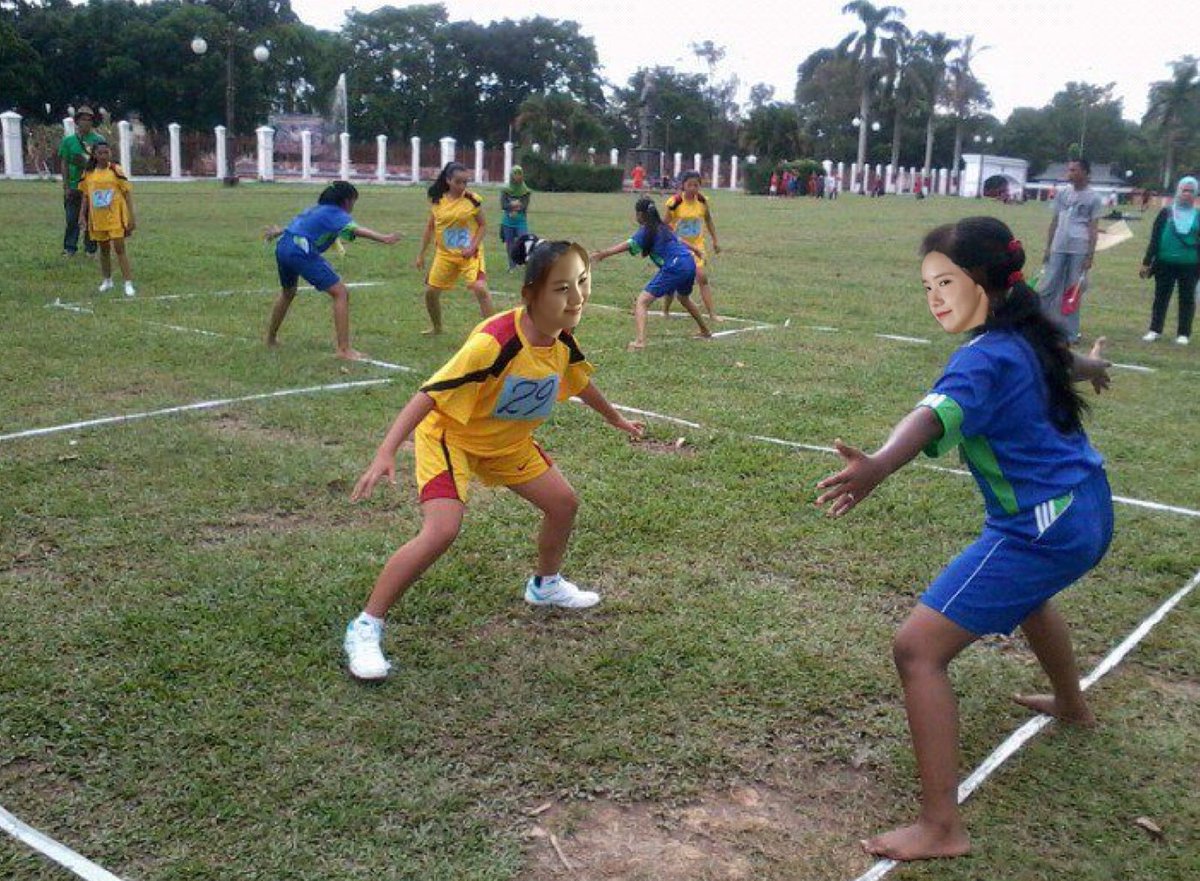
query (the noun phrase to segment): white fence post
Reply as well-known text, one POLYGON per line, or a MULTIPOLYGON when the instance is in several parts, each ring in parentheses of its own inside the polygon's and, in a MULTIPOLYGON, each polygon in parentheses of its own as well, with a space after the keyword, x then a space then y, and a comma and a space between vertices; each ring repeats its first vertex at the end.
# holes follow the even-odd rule
POLYGON ((261 181, 274 181, 273 157, 274 145, 274 129, 268 126, 262 126, 256 129, 258 154, 258 176, 261 181))
POLYGON ((172 123, 168 125, 170 148, 170 178, 174 180, 178 180, 182 178, 181 159, 181 151, 180 136, 181 126, 177 123, 172 123))
POLYGON ((514 144, 510 141, 506 141, 503 146, 504 148, 504 169, 503 173, 504 177, 503 182, 506 185, 510 181, 513 164, 513 156, 514 144))
POLYGON ((340 156, 339 179, 349 181, 352 173, 350 158, 350 136, 348 132, 343 132, 339 134, 340 152, 340 156))
POLYGON ((616 148, 610 148, 610 166, 619 166, 619 150, 616 148))
POLYGON ((388 138, 386 134, 381 134, 377 136, 377 160, 376 177, 377 181, 382 182, 386 181, 387 173, 387 148, 388 138))
POLYGON ((300 132, 301 144, 301 180, 308 181, 312 179, 312 134, 311 130, 305 129, 300 132))
POLYGON ((730 158, 730 171, 729 190, 735 190, 738 188, 738 173, 739 157, 735 155, 730 158))
POLYGON ((673 160, 673 177, 677 179, 680 176, 682 168, 682 153, 678 151, 674 153, 673 160))
MULTIPOLYGON (((215 176, 219 180, 228 176, 228 164, 226 130, 225 126, 218 125, 214 128, 215 146, 215 176)), ((122 130, 122 143, 123 147, 126 140, 124 130, 122 130)), ((119 126, 129 126, 127 122, 122 121, 119 126)))
POLYGON ((474 182, 479 185, 483 180, 483 167, 484 141, 476 139, 474 143, 475 152, 474 173, 474 182))
POLYGON ((416 185, 420 180, 420 161, 421 139, 417 136, 410 137, 411 159, 411 169, 410 174, 411 182, 416 185))
POLYGON ((698 172, 702 172, 702 158, 700 153, 695 153, 693 157, 693 170, 698 172))
POLYGON ((76 133, 76 127, 74 119, 71 117, 66 117, 62 119, 62 123, 64 131, 64 136, 69 136, 76 133))
POLYGON ((719 154, 713 154, 712 159, 711 187, 716 190, 720 185, 720 172, 721 158, 719 154))
POLYGON ((449 163, 455 161, 455 157, 456 141, 454 137, 446 136, 439 140, 440 148, 440 165, 443 169, 449 163))
POLYGON ((10 110, 0 114, 0 125, 2 125, 3 150, 6 178, 23 178, 24 174, 23 148, 21 127, 22 115, 10 110))

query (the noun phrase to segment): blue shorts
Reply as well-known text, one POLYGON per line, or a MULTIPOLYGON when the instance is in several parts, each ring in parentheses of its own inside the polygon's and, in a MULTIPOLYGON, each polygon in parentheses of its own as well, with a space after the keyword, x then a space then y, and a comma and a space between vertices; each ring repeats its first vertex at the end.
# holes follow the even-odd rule
POLYGON ((1099 470, 1067 495, 1039 504, 1035 509, 1009 516, 987 518, 982 535, 945 568, 920 598, 920 602, 976 635, 1011 633, 1030 613, 1095 567, 1106 553, 1113 534, 1112 496, 1104 470, 1099 470))
POLYGON ((646 286, 645 291, 656 298, 670 295, 689 296, 693 289, 696 273, 696 267, 693 259, 681 257, 675 257, 662 266, 646 286))
POLYGON ((295 288, 301 276, 317 290, 327 291, 341 280, 330 264, 318 253, 307 253, 290 241, 290 236, 286 232, 276 245, 276 257, 278 274, 281 287, 286 289, 295 288))

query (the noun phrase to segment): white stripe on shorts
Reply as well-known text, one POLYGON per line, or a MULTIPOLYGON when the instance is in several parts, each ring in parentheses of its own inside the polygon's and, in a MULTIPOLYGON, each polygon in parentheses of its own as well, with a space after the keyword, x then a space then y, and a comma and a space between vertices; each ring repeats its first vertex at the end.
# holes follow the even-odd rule
POLYGON ((990 558, 995 551, 1003 542, 1005 538, 1001 537, 991 549, 970 576, 950 598, 939 611, 944 614, 957 597, 962 593, 990 558))

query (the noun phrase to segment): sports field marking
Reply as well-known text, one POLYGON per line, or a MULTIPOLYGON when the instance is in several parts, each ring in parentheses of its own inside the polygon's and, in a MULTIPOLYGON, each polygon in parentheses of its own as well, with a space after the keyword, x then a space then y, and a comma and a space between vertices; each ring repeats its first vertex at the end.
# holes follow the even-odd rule
MULTIPOLYGON (((1091 673, 1081 679, 1081 688, 1085 691, 1119 664, 1129 653, 1152 629, 1200 583, 1200 570, 1189 581, 1145 619, 1096 666, 1091 673)), ((963 804, 984 781, 1054 719, 1041 713, 1026 722, 997 747, 983 761, 958 787, 958 803, 963 804)), ((879 861, 869 870, 854 881, 877 881, 901 864, 895 860, 884 859, 879 861)))
POLYGON ((390 383, 392 378, 381 378, 273 391, 238 397, 215 399, 136 413, 111 416, 40 428, 31 429, 0 435, 1 442, 107 425, 126 423, 159 416, 218 408, 240 403, 293 396, 354 389, 390 383))
POLYGON ((928 345, 932 342, 929 338, 914 337, 901 335, 875 332, 873 335, 877 338, 924 345, 928 345))
MULTIPOLYGON (((154 301, 187 299, 207 296, 224 297, 239 295, 255 295, 278 294, 280 289, 276 288, 237 289, 195 292, 149 296, 138 296, 126 298, 115 297, 104 302, 123 303, 150 302, 154 301)), ((382 286, 386 282, 378 281, 345 283, 347 288, 352 289, 382 286)), ((310 286, 304 286, 297 289, 303 293, 316 293, 316 289, 310 286)))
POLYGON ((113 874, 74 851, 26 824, 0 806, 0 829, 87 881, 122 881, 119 877, 113 874))
POLYGON ((1113 368, 1121 369, 1145 373, 1152 373, 1157 372, 1155 368, 1134 364, 1120 363, 1115 362, 1111 364, 1113 368))

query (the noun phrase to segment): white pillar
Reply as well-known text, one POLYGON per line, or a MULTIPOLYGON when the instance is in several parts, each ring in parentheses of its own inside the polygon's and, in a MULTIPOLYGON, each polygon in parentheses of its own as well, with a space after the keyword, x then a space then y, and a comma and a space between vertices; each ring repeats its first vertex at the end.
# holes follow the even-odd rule
POLYGON ((420 161, 421 139, 417 136, 410 137, 411 160, 410 177, 412 184, 418 183, 420 179, 420 161))
POLYGON ((387 146, 388 138, 384 133, 377 136, 377 160, 376 177, 377 181, 382 182, 386 181, 387 171, 387 146))
POLYGON ((677 178, 680 176, 682 168, 682 152, 675 152, 673 158, 673 177, 677 178))
POLYGON ((311 130, 306 129, 301 131, 300 135, 301 141, 301 180, 308 181, 312 179, 312 134, 311 130))
POLYGON ((830 159, 826 159, 821 162, 822 167, 825 175, 827 176, 833 173, 833 163, 830 159))
POLYGON ((270 181, 274 179, 273 167, 274 129, 268 126, 262 126, 256 129, 258 156, 258 176, 261 181, 270 181))
POLYGON ((888 163, 884 169, 886 177, 885 182, 885 191, 890 194, 897 193, 897 183, 895 179, 895 169, 891 163, 888 163))
POLYGON ((938 193, 945 196, 949 190, 949 175, 947 169, 943 168, 938 170, 938 176, 939 184, 938 193))
POLYGON ((444 168, 446 164, 455 161, 456 140, 452 137, 447 136, 440 139, 440 166, 444 168))
MULTIPOLYGON (((132 154, 132 124, 125 120, 121 120, 118 124, 118 135, 119 161, 122 168, 127 175, 131 174, 132 154)), ((223 156, 223 137, 218 139, 218 157, 223 156)))
POLYGON ((21 126, 22 115, 10 110, 0 114, 0 125, 2 129, 5 176, 9 178, 19 178, 24 177, 23 149, 21 126))
POLYGON ((62 123, 64 131, 64 136, 69 136, 76 133, 76 127, 74 119, 71 117, 66 117, 62 119, 62 123))
POLYGON ((875 166, 875 179, 877 180, 882 177, 884 169, 882 165, 877 163, 875 166))
POLYGON ((510 141, 506 141, 503 146, 504 150, 504 177, 503 182, 506 186, 511 178, 511 172, 513 165, 513 152, 514 144, 510 141))
POLYGON ((339 134, 340 152, 340 158, 339 179, 349 181, 352 173, 350 158, 350 136, 347 131, 339 134))
POLYGON ((858 182, 858 166, 857 162, 851 162, 849 169, 849 186, 845 188, 850 192, 858 192, 859 183, 858 182))
POLYGON ((712 158, 711 187, 716 190, 720 185, 720 170, 721 158, 719 154, 713 154, 712 158))
POLYGON ((177 180, 182 178, 180 134, 181 126, 177 123, 172 123, 168 125, 170 149, 170 179, 177 180))
POLYGON ((693 157, 693 170, 698 172, 702 172, 702 158, 700 153, 695 153, 693 157))
POLYGON ((474 181, 477 185, 483 181, 484 151, 484 140, 477 139, 474 143, 475 152, 474 159, 474 181))
POLYGON ((619 150, 616 148, 610 148, 610 165, 615 166, 619 165, 619 150))
POLYGON ((730 158, 730 171, 729 190, 735 190, 738 188, 738 170, 739 160, 738 156, 735 155, 730 158))

